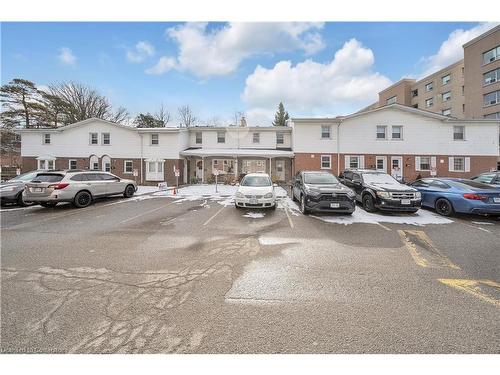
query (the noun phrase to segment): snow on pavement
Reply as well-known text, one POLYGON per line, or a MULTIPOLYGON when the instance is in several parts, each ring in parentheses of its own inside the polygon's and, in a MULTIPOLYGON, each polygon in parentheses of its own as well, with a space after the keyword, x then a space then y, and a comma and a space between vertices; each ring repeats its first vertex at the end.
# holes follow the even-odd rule
POLYGON ((248 212, 245 214, 241 216, 254 219, 259 219, 264 218, 265 214, 260 212, 248 212))

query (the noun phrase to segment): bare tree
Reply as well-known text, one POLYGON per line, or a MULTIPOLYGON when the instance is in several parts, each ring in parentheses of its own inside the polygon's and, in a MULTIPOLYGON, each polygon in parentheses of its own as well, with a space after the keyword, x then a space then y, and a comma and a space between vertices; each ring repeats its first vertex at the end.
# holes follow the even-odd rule
POLYGON ((198 120, 196 116, 194 114, 192 110, 188 105, 185 105, 178 108, 178 114, 181 128, 182 127, 190 127, 195 125, 195 124, 198 120))
POLYGON ((245 115, 243 111, 235 111, 233 115, 233 119, 234 123, 235 126, 239 126, 240 121, 243 116, 244 118, 244 114, 245 115))
POLYGON ((165 107, 163 102, 162 102, 157 112, 155 112, 154 117, 157 120, 163 123, 163 126, 166 126, 170 120, 171 118, 171 114, 165 107))

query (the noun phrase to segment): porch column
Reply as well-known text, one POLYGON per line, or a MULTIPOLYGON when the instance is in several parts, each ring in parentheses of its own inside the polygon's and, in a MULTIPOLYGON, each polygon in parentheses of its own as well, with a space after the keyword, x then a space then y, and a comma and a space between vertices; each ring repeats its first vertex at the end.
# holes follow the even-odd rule
POLYGON ((269 157, 269 175, 271 178, 272 180, 272 159, 273 158, 269 157))
POLYGON ((235 176, 235 180, 237 180, 239 175, 238 168, 238 156, 235 156, 235 161, 234 170, 235 176))
POLYGON ((204 168, 205 170, 204 165, 205 164, 204 161, 205 157, 203 155, 202 157, 202 183, 204 183, 204 173, 205 171, 204 168))

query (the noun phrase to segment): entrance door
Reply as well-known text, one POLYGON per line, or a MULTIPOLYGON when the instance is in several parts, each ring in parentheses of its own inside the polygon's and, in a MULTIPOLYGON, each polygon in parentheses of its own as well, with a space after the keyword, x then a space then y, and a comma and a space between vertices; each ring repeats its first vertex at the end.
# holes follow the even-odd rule
POLYGON ((276 160, 276 175, 279 181, 284 181, 285 179, 285 161, 283 160, 276 160))
POLYGON ((203 174, 203 162, 204 161, 200 160, 196 162, 196 177, 198 180, 202 180, 203 174))
POLYGON ((163 161, 148 161, 146 164, 146 180, 149 181, 164 181, 163 161))
POLYGON ((391 174, 396 180, 401 181, 403 177, 403 160, 402 156, 395 156, 391 157, 391 174))

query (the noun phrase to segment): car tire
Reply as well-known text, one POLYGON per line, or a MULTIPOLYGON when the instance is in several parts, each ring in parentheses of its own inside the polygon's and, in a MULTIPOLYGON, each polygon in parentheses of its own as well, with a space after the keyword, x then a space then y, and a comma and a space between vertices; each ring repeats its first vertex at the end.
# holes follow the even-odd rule
POLYGON ((24 199, 22 191, 18 196, 17 201, 17 205, 21 207, 31 206, 35 203, 31 202, 25 202, 24 199))
POLYGON ((271 208, 272 210, 276 210, 277 206, 277 205, 276 201, 275 203, 271 208))
POLYGON ((125 198, 129 198, 133 196, 135 192, 135 187, 132 185, 127 185, 124 191, 123 195, 125 198))
POLYGON ((300 210, 303 215, 307 215, 309 212, 306 206, 305 201, 305 196, 303 195, 301 195, 300 200, 300 210))
POLYGON ((364 210, 371 213, 375 212, 376 210, 375 204, 373 198, 370 194, 365 194, 362 199, 362 202, 364 210))
POLYGON ((45 208, 52 208, 56 206, 57 204, 57 202, 41 202, 40 205, 45 208))
POLYGON ((235 207, 236 209, 240 209, 242 208, 235 203, 235 207))
POLYGON ((83 208, 89 206, 92 202, 92 196, 89 192, 85 191, 79 191, 75 196, 73 203, 75 207, 79 208, 83 208))
POLYGON ((439 198, 435 203, 435 209, 437 213, 443 216, 449 216, 453 215, 454 211, 454 210, 453 206, 451 202, 444 198, 439 198))

